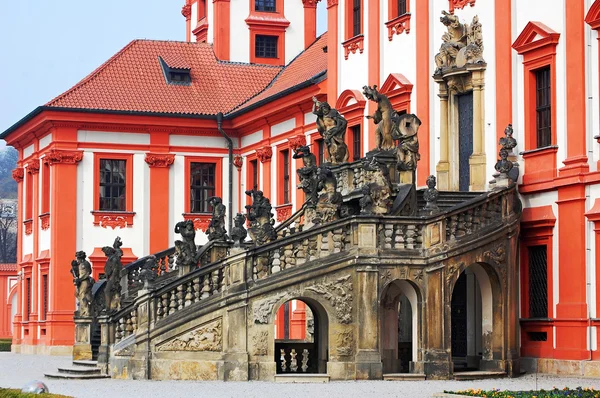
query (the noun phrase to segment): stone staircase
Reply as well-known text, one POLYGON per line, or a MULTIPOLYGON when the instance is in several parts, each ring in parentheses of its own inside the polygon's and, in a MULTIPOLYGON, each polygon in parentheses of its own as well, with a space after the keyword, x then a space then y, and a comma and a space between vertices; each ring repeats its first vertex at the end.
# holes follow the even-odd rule
POLYGON ((46 373, 44 377, 51 379, 67 379, 80 380, 99 379, 110 378, 110 376, 102 373, 100 368, 97 367, 97 361, 90 361, 74 360, 72 363, 73 367, 59 367, 57 373, 46 373))

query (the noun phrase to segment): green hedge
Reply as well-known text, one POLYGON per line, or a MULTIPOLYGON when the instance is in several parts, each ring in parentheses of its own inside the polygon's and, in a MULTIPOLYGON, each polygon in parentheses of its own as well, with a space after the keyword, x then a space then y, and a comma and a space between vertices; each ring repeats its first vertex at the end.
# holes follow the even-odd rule
POLYGON ((10 352, 11 350, 12 339, 0 339, 0 352, 10 352))
POLYGON ((71 398, 63 395, 51 394, 39 394, 23 393, 18 389, 6 389, 0 388, 0 398, 37 398, 41 397, 54 398, 71 398))
POLYGON ((497 389, 489 390, 473 389, 457 391, 443 391, 446 393, 453 394, 457 394, 476 397, 499 398, 545 398, 568 397, 596 398, 600 397, 600 390, 595 390, 591 388, 585 388, 579 387, 575 389, 570 389, 566 387, 563 389, 559 389, 555 388, 551 390, 521 391, 502 391, 497 389))

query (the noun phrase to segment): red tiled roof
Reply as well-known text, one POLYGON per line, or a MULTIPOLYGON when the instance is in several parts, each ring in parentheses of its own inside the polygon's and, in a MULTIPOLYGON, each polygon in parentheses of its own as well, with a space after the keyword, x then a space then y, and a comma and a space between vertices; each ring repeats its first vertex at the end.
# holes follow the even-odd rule
POLYGON ((310 46, 287 65, 267 88, 240 106, 236 111, 243 109, 300 84, 307 81, 321 73, 326 72, 327 68, 327 54, 322 50, 327 44, 327 33, 324 33, 310 46))
POLYGON ((0 263, 0 272, 17 272, 17 264, 5 263, 0 263))
POLYGON ((200 43, 144 40, 134 40, 97 69, 68 91, 49 102, 47 106, 56 107, 183 114, 200 114, 213 115, 219 112, 227 113, 264 89, 280 71, 282 67, 222 62, 216 59, 212 45, 200 43), (171 68, 187 66, 191 69, 192 84, 188 86, 167 84, 159 60, 160 56, 171 68))

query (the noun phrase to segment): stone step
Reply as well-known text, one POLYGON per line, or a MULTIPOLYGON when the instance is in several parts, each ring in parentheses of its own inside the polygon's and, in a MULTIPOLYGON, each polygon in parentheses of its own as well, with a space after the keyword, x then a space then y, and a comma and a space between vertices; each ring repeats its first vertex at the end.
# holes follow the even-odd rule
POLYGON ((85 374, 90 375, 97 374, 101 374, 101 372, 100 368, 98 368, 87 366, 79 366, 75 367, 63 368, 59 367, 58 369, 59 373, 72 374, 85 374))
POLYGON ((284 383, 328 383, 330 379, 328 374, 276 374, 275 377, 275 382, 284 383))
POLYGON ((426 378, 425 374, 417 373, 391 373, 389 374, 383 374, 383 380, 390 381, 419 381, 426 380, 426 378))
POLYGON ((63 379, 80 380, 99 379, 110 378, 110 375, 98 374, 85 374, 63 373, 47 373, 43 376, 50 379, 63 379))
POLYGON ((91 360, 73 360, 73 365, 78 366, 93 367, 97 367, 97 361, 91 360))
POLYGON ((470 380, 489 379, 502 378, 506 376, 506 372, 492 371, 467 371, 463 372, 454 372, 454 380, 470 380))

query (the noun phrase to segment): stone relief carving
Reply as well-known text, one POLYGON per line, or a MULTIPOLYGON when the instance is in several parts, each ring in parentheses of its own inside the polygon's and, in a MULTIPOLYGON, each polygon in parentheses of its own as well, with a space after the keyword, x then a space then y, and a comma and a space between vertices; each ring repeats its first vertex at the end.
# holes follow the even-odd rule
POLYGON ((360 210, 361 214, 371 215, 372 214, 383 215, 388 213, 392 205, 391 197, 392 191, 392 187, 389 174, 389 170, 385 164, 379 162, 376 157, 363 159, 363 170, 371 172, 366 175, 364 180, 365 184, 361 188, 362 197, 359 201, 360 210))
POLYGON ((349 356, 353 355, 354 351, 354 334, 352 330, 345 330, 336 334, 336 346, 337 344, 336 351, 337 355, 342 356, 349 356))
POLYGON ((346 119, 335 109, 330 106, 327 102, 320 102, 313 96, 313 106, 312 111, 317 117, 316 123, 318 131, 323 138, 326 148, 328 162, 334 165, 347 162, 349 156, 349 152, 345 142, 345 138, 347 123, 346 119))
POLYGON ((506 250, 504 244, 500 244, 495 247, 491 249, 484 252, 483 257, 486 261, 490 261, 497 265, 505 263, 506 259, 506 250))
POLYGON ((206 324, 186 333, 157 346, 156 351, 213 351, 217 352, 222 351, 222 321, 219 317, 219 319, 206 324))
POLYGON ((258 301, 253 304, 253 310, 254 322, 260 324, 267 324, 272 313, 275 303, 279 302, 282 298, 286 296, 286 293, 280 293, 280 294, 258 301))
POLYGON ((267 355, 268 349, 268 338, 269 334, 268 331, 261 331, 253 335, 252 339, 254 351, 254 355, 267 355))
POLYGON ((317 176, 317 189, 320 193, 317 203, 313 219, 307 221, 311 221, 315 224, 324 224, 339 219, 339 208, 343 201, 342 195, 337 190, 337 179, 329 167, 325 166, 318 167, 317 176))
POLYGON ((380 269, 381 273, 381 276, 380 276, 382 283, 382 285, 386 285, 388 283, 392 280, 392 273, 390 269, 380 269))
POLYGON ((326 282, 314 285, 305 289, 323 296, 323 297, 329 301, 336 311, 336 316, 340 323, 347 324, 352 322, 353 298, 353 285, 350 274, 346 276, 341 277, 332 282, 326 282))

